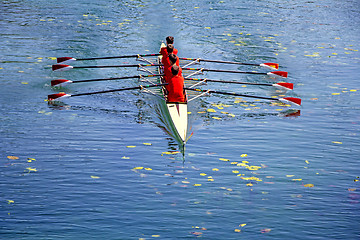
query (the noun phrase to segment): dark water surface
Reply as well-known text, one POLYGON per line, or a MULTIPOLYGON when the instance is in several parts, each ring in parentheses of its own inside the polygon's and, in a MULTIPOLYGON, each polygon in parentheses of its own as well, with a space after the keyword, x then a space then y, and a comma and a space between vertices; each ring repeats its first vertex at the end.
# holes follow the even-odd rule
MULTIPOLYGON (((5 0, 0 3, 0 204, 0 239, 178 239, 199 237, 207 239, 360 239, 359 124, 360 3, 356 0, 336 1, 248 1, 244 0, 204 1, 82 1, 5 0), (67 56, 82 58, 157 52, 161 42, 168 35, 174 35, 180 57, 200 57, 206 59, 259 63, 279 62, 282 70, 290 72, 288 81, 294 83, 295 89, 286 95, 301 98, 304 106, 297 108, 275 105, 268 102, 214 95, 193 102, 197 109, 191 113, 193 135, 188 142, 183 160, 175 141, 162 130, 152 109, 153 97, 136 91, 68 98, 63 106, 51 106, 44 101, 47 95, 59 91, 51 89, 50 81, 57 78, 76 80, 133 75, 137 74, 136 69, 80 69, 59 73, 50 72, 54 57, 67 56), (292 109, 300 109, 300 116, 284 117, 292 109)), ((120 81, 74 84, 62 90, 71 94, 138 85, 135 79, 120 81)), ((264 96, 280 95, 273 88, 209 83, 205 88, 264 96)), ((268 77, 259 76, 207 73, 206 78, 273 83, 268 77)), ((208 68, 266 71, 255 67, 231 66, 209 63, 202 65, 208 68)), ((136 62, 131 59, 91 61, 91 64, 121 64, 136 62)))

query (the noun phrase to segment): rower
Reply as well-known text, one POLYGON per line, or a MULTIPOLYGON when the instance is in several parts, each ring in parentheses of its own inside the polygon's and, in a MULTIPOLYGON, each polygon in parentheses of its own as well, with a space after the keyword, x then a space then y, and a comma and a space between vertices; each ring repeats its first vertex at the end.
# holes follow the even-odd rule
MULTIPOLYGON (((177 55, 174 52, 174 46, 172 44, 168 44, 166 48, 165 47, 166 51, 162 51, 162 62, 164 66, 164 68, 169 66, 170 64, 169 57, 167 57, 171 54, 173 54, 177 55)), ((177 59, 176 64, 177 65, 179 66, 179 59, 177 59)))
MULTIPOLYGON (((174 38, 173 36, 170 36, 166 37, 166 45, 172 44, 173 46, 174 42, 174 38)), ((163 56, 168 54, 167 51, 166 47, 162 47, 164 48, 161 48, 160 53, 160 54, 164 55, 163 56)), ((174 48, 173 51, 173 52, 176 56, 178 54, 178 50, 174 48)))
MULTIPOLYGON (((177 57, 176 54, 173 53, 173 45, 171 44, 169 44, 167 48, 168 49, 168 53, 167 55, 163 55, 162 60, 162 64, 163 62, 164 67, 168 67, 170 64, 171 66, 170 62, 169 57, 171 54, 175 56, 176 57, 177 57)), ((177 58, 176 63, 177 66, 181 66, 179 64, 179 58, 177 58)))
MULTIPOLYGON (((168 61, 165 61, 164 64, 164 76, 165 82, 169 82, 169 81, 172 76, 172 74, 171 69, 173 65, 175 65, 179 66, 179 58, 174 54, 172 52, 168 57, 168 61)), ((179 71, 178 75, 182 75, 182 69, 179 67, 179 71)))
POLYGON ((180 68, 180 67, 174 64, 171 68, 172 77, 169 79, 169 83, 166 87, 167 91, 168 89, 167 102, 185 102, 184 89, 184 78, 179 74, 180 68))

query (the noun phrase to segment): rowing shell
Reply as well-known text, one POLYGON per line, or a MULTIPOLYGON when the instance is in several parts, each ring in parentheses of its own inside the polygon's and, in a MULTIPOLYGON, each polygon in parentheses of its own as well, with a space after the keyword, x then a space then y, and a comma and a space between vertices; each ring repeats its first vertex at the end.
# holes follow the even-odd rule
MULTIPOLYGON (((162 96, 160 105, 161 115, 163 116, 167 126, 171 132, 173 136, 180 144, 184 146, 187 140, 188 122, 188 109, 187 100, 184 102, 167 102, 166 88, 162 86, 162 96)), ((160 83, 164 83, 165 81, 163 77, 160 77, 159 80, 160 83)), ((161 66, 158 70, 161 75, 164 72, 161 66)), ((158 56, 158 62, 160 65, 162 56, 158 56)), ((160 47, 167 47, 163 42, 160 47)))

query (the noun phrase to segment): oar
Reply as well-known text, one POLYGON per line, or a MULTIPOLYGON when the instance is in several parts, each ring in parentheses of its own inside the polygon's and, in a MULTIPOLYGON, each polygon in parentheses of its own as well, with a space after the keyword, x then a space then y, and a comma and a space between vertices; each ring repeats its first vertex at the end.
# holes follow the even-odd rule
POLYGON ((163 84, 145 85, 140 85, 136 87, 125 88, 109 90, 94 92, 84 93, 76 94, 72 95, 64 93, 60 93, 48 95, 48 101, 57 101, 64 98, 71 97, 80 96, 97 94, 113 92, 129 90, 141 89, 145 88, 158 87, 167 85, 169 83, 165 83, 163 84))
POLYGON ((112 68, 129 67, 141 67, 158 66, 162 66, 162 64, 142 64, 124 65, 114 65, 96 66, 73 66, 62 64, 54 64, 56 65, 52 65, 52 70, 55 71, 64 71, 69 70, 75 68, 112 68))
POLYGON ((288 90, 293 90, 293 83, 289 83, 281 82, 273 84, 258 83, 240 82, 234 81, 216 80, 207 79, 187 78, 183 78, 186 80, 196 81, 213 82, 225 83, 238 84, 249 85, 266 86, 271 86, 288 90))
POLYGON ((154 56, 158 56, 161 54, 141 54, 143 55, 138 54, 134 55, 115 56, 107 57, 102 57, 84 58, 78 58, 78 59, 71 57, 61 57, 57 58, 57 63, 64 63, 62 64, 69 63, 74 61, 78 61, 95 60, 107 59, 124 58, 134 58, 154 56))
POLYGON ((91 82, 100 81, 117 80, 126 79, 137 78, 141 78, 156 77, 163 76, 163 74, 158 74, 154 75, 141 75, 129 76, 113 78, 94 79, 84 80, 73 81, 64 79, 60 79, 52 80, 51 82, 51 86, 56 87, 62 87, 68 85, 72 83, 76 83, 91 82))
POLYGON ((277 63, 263 63, 259 64, 247 63, 236 62, 230 61, 210 60, 203 59, 197 58, 180 58, 178 59, 185 60, 195 61, 202 62, 209 62, 216 63, 233 64, 242 65, 255 66, 259 66, 267 68, 272 70, 276 70, 279 69, 279 64, 277 63))
POLYGON ((273 77, 279 77, 287 78, 288 74, 287 72, 283 71, 275 71, 266 73, 254 72, 239 71, 227 70, 217 70, 213 69, 197 68, 182 68, 182 70, 190 70, 201 71, 216 72, 233 73, 250 74, 263 75, 267 75, 273 77))
POLYGON ((184 88, 184 89, 193 91, 204 92, 219 94, 237 96, 244 97, 261 99, 275 101, 280 101, 286 103, 290 103, 301 106, 301 99, 299 98, 289 97, 281 98, 277 98, 265 97, 249 95, 235 93, 218 91, 208 90, 199 89, 189 88, 184 88))

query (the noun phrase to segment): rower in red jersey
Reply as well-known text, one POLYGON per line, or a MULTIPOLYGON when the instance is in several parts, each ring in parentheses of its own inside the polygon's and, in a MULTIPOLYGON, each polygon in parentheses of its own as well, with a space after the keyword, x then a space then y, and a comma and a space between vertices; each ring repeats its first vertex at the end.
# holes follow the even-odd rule
MULTIPOLYGON (((163 52, 162 57, 162 62, 164 66, 164 68, 170 67, 168 66, 172 65, 170 63, 169 56, 170 54, 174 54, 173 52, 174 48, 172 44, 168 44, 166 48, 166 51, 163 52)), ((178 67, 179 65, 179 59, 177 59, 176 64, 178 67)))
POLYGON ((180 67, 176 65, 173 65, 171 68, 172 77, 169 79, 169 83, 166 87, 167 91, 168 89, 167 102, 185 102, 184 89, 184 78, 180 75, 179 74, 180 67))
MULTIPOLYGON (((173 65, 175 65, 180 66, 178 65, 179 63, 179 59, 175 54, 171 53, 168 57, 169 63, 164 64, 164 76, 165 82, 169 82, 169 80, 172 76, 172 74, 171 69, 173 65)), ((182 76, 182 70, 179 66, 179 72, 178 75, 182 76)))
MULTIPOLYGON (((169 36, 167 37, 166 38, 166 45, 173 44, 174 44, 174 37, 170 36, 169 36)), ((169 53, 167 51, 166 47, 162 47, 164 48, 161 48, 160 53, 161 54, 164 56, 164 55, 168 55, 169 53)), ((178 50, 174 48, 173 51, 173 52, 176 56, 178 54, 178 50)))

